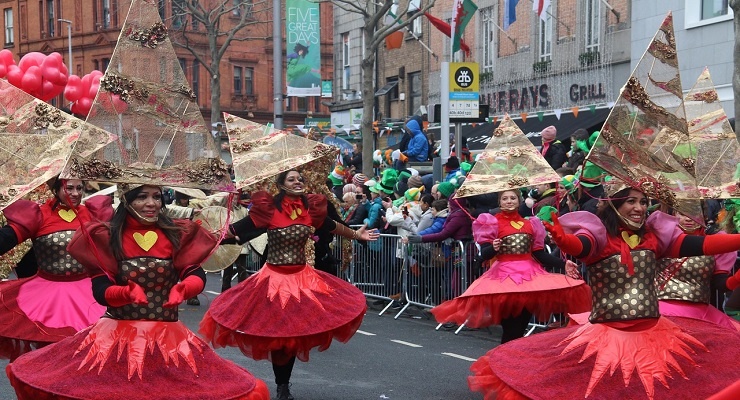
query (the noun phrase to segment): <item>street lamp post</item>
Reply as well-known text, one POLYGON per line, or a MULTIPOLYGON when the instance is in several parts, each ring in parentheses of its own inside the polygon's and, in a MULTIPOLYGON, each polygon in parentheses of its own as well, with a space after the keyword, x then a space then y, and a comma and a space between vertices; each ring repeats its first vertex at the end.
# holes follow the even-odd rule
POLYGON ((72 46, 72 21, 65 19, 58 19, 59 22, 67 23, 68 39, 68 74, 73 74, 72 46))

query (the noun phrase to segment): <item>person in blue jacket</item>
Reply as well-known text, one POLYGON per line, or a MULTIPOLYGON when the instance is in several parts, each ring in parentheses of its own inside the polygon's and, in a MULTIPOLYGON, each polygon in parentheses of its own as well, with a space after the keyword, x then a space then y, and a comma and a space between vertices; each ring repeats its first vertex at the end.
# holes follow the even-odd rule
POLYGON ((419 124, 415 119, 410 119, 406 124, 406 128, 411 132, 411 138, 408 147, 403 154, 411 161, 420 161, 418 162, 426 161, 428 156, 428 141, 419 124))

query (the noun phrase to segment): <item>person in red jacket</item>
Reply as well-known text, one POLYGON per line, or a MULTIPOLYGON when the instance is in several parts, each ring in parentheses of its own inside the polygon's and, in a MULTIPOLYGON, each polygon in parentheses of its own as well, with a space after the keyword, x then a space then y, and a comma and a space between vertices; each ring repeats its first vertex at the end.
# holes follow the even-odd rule
POLYGON ((85 268, 92 278, 92 291, 97 301, 106 308, 105 315, 93 325, 66 339, 20 357, 8 366, 6 371, 19 399, 88 399, 92 398, 126 400, 141 397, 143 393, 156 398, 181 399, 231 399, 266 400, 270 395, 265 383, 230 361, 221 358, 203 341, 178 320, 178 305, 201 292, 205 284, 205 273, 200 266, 217 243, 216 239, 197 224, 189 220, 171 220, 164 212, 161 187, 144 185, 127 191, 121 198, 121 203, 109 224, 91 223, 76 233, 69 246, 69 251, 85 268))

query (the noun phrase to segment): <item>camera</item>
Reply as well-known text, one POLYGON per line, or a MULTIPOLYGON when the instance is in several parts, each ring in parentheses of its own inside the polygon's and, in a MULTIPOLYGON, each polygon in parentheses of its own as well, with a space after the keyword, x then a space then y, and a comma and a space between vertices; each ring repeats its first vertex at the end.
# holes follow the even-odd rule
POLYGON ((355 197, 355 199, 360 200, 364 199, 363 198, 363 195, 361 194, 356 194, 355 197))

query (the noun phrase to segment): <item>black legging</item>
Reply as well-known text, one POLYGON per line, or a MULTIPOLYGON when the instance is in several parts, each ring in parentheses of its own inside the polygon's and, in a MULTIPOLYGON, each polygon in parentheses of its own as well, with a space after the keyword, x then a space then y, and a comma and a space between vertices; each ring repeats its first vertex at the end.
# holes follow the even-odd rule
POLYGON ((278 385, 285 384, 289 383, 293 368, 295 363, 296 357, 291 357, 287 364, 281 365, 272 364, 273 371, 275 376, 275 383, 278 385))
POLYGON ((523 337, 527 326, 532 316, 530 312, 524 309, 520 315, 502 319, 501 324, 503 331, 501 342, 502 344, 515 339, 523 337))

